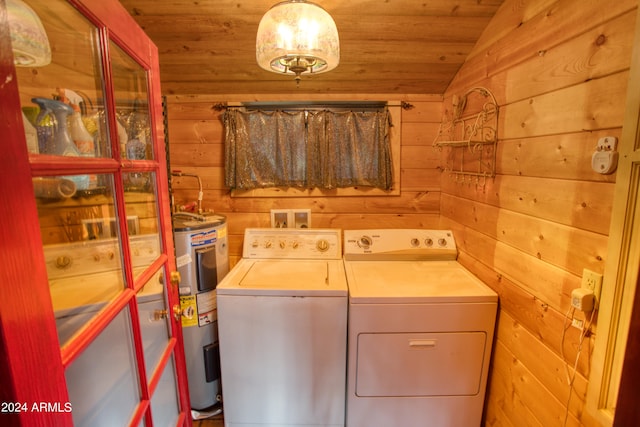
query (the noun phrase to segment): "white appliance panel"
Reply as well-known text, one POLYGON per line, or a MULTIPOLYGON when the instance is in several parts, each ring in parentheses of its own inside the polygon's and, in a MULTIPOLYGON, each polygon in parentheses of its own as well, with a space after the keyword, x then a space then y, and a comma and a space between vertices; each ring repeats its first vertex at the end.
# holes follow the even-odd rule
POLYGON ((347 426, 352 427, 386 427, 391 426, 414 427, 434 426, 443 427, 467 427, 480 425, 487 381, 497 308, 497 294, 455 261, 457 253, 453 232, 446 230, 346 230, 344 234, 344 261, 349 290, 348 366, 347 371, 347 426))
POLYGON ((253 295, 312 296, 316 295, 327 296, 347 296, 348 292, 344 270, 344 263, 340 260, 324 260, 270 259, 255 260, 251 259, 241 259, 229 274, 229 279, 221 282, 216 289, 217 295, 253 295))
POLYGON ((486 338, 486 332, 456 332, 454 333, 438 333, 410 334, 398 333, 391 334, 365 333, 358 335, 357 353, 356 392, 358 396, 380 397, 391 396, 445 396, 476 395, 480 388, 486 338))
POLYGON ((469 302, 497 301, 497 295, 489 288, 455 261, 364 261, 350 262, 346 261, 345 267, 348 280, 351 303, 381 303, 385 302, 396 303, 439 302, 457 302, 463 300, 469 302))
POLYGON ((483 400, 473 396, 434 396, 427 398, 383 398, 379 397, 369 398, 360 398, 357 408, 347 403, 347 427, 480 427, 480 415, 483 410, 483 400))
POLYGON ((260 259, 342 259, 341 235, 338 229, 286 229, 250 228, 245 230, 245 237, 243 243, 243 258, 260 259))
POLYGON ((322 426, 344 426, 346 360, 347 297, 317 297, 309 298, 270 296, 218 295, 218 307, 223 398, 226 426, 274 426, 297 425, 322 426))
POLYGON ((414 304, 349 304, 349 331, 388 333, 410 332, 414 333, 431 332, 488 331, 489 343, 491 340, 497 307, 497 302, 490 303, 452 303, 414 304))
POLYGON ((412 260, 455 260, 457 256, 457 250, 455 240, 452 232, 448 230, 401 229, 373 229, 369 230, 344 230, 344 260, 363 260, 370 261, 374 260, 389 261, 412 260))
POLYGON ((348 288, 341 255, 340 230, 322 229, 246 229, 243 257, 216 289, 217 294, 223 401, 226 427, 344 426, 345 421, 348 288))

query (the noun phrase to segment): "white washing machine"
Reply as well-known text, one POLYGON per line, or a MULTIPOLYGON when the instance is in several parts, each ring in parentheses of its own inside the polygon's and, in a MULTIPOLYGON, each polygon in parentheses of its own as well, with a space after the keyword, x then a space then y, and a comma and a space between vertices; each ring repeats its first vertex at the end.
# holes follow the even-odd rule
POLYGON ((348 375, 347 384, 347 427, 387 427, 391 426, 414 427, 466 427, 479 426, 481 422, 497 309, 498 295, 458 263, 456 245, 452 232, 444 230, 382 229, 378 230, 345 230, 344 235, 344 261, 349 289, 348 375))
POLYGON ((341 231, 332 229, 247 229, 244 236, 243 257, 217 287, 218 320, 224 418, 225 426, 344 426, 345 412, 347 316, 348 292, 342 258, 341 231))

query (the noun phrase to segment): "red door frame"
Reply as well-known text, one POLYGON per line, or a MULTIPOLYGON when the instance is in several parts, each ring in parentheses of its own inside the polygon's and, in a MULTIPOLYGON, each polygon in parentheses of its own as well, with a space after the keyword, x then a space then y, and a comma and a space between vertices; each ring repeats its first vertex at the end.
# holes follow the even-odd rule
MULTIPOLYGON (((68 399, 63 369, 84 347, 62 355, 58 341, 43 254, 36 203, 31 180, 32 173, 52 174, 65 166, 68 162, 48 162, 32 158, 30 163, 23 132, 17 81, 14 68, 4 0, 0 0, 0 77, 4 84, 0 84, 0 134, 3 140, 0 158, 0 251, 2 266, 0 270, 0 403, 0 420, 3 425, 73 425, 71 413, 64 411, 68 399), (60 411, 35 411, 40 403, 58 405, 60 411)), ((167 254, 161 257, 160 264, 165 263, 166 273, 176 270, 174 257, 165 152, 157 49, 122 6, 116 1, 69 1, 99 27, 106 27, 109 37, 141 63, 148 73, 156 161, 145 162, 148 169, 156 174, 157 182, 161 243, 167 254)), ((167 363, 173 353, 176 364, 178 389, 181 409, 181 424, 190 425, 188 388, 180 323, 172 317, 172 337, 162 360, 167 363)), ((169 307, 179 304, 176 289, 169 293, 169 307)), ((151 374, 150 388, 152 392, 161 374, 161 370, 151 374)), ((113 169, 113 160, 104 160, 102 167, 113 169)), ((138 410, 139 419, 143 416, 148 403, 138 410)), ((130 306, 135 314, 135 299, 131 299, 130 306)), ((117 162, 119 150, 115 150, 117 162)))

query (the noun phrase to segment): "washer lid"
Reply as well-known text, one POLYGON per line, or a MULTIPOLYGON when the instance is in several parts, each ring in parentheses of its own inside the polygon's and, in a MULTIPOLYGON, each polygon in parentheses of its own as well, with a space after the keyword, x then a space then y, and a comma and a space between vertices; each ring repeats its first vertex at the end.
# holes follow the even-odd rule
POLYGON ((342 260, 313 260, 267 259, 255 260, 243 258, 216 288, 218 295, 257 295, 284 296, 347 296, 348 290, 342 260))
POLYGON ((453 261, 345 261, 345 270, 348 282, 350 299, 352 303, 405 303, 428 302, 446 303, 453 302, 497 302, 497 294, 458 263, 453 261))

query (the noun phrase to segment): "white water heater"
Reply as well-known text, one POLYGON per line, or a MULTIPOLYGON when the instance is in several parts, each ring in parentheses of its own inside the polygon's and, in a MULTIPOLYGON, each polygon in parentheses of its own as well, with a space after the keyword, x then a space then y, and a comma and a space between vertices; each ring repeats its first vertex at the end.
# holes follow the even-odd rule
POLYGON ((217 214, 199 215, 187 213, 175 213, 173 217, 174 234, 177 266, 181 277, 179 292, 182 311, 183 337, 189 386, 189 391, 192 409, 201 410, 211 407, 221 400, 221 391, 217 320, 216 286, 229 271, 226 217, 217 214))

